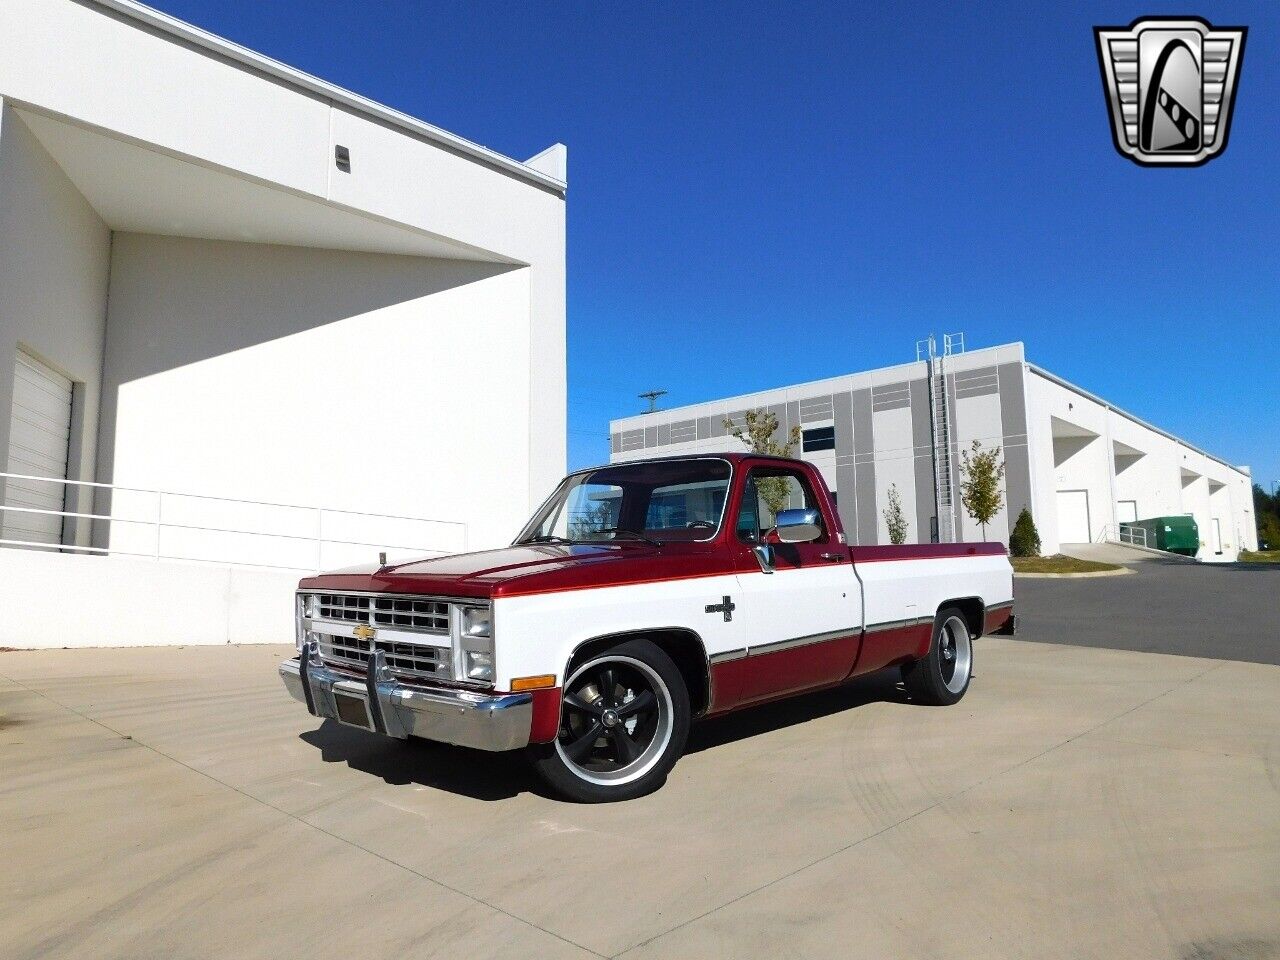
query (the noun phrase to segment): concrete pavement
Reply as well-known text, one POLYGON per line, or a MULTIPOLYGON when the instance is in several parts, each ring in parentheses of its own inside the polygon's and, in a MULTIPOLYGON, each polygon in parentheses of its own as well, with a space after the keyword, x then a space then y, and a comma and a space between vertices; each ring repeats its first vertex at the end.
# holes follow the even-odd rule
POLYGON ((517 757, 484 755, 423 743, 401 744, 314 720, 284 694, 273 669, 289 648, 248 647, 14 652, 0 654, 0 818, 7 869, 0 876, 0 955, 7 958, 556 957, 811 957, 1264 958, 1280 953, 1280 667, 989 638, 978 642, 975 686, 956 708, 910 705, 888 677, 702 724, 664 790, 636 802, 582 807, 543 797, 517 757))

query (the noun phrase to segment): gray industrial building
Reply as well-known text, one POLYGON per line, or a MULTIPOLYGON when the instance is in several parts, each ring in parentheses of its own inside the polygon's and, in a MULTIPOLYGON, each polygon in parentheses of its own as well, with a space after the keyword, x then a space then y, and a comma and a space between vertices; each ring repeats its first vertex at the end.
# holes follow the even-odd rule
POLYGON ((1017 343, 964 352, 960 338, 947 338, 941 351, 923 346, 911 363, 611 421, 611 460, 623 461, 650 456, 743 449, 724 422, 741 423, 746 410, 766 409, 778 417, 780 440, 796 425, 802 430, 801 457, 815 464, 833 489, 849 541, 863 545, 889 542, 884 514, 890 486, 897 487, 909 524, 908 543, 981 539, 984 531, 964 512, 959 495, 961 452, 977 439, 984 447, 1000 446, 1005 464, 1005 506, 985 531, 987 538, 1004 540, 1022 508, 1030 508, 1048 554, 1063 544, 1115 539, 1120 524, 1157 516, 1188 513, 1196 518, 1202 540, 1201 560, 1233 560, 1239 550, 1257 547, 1249 470, 1224 461, 1025 360, 1023 344, 1017 343))

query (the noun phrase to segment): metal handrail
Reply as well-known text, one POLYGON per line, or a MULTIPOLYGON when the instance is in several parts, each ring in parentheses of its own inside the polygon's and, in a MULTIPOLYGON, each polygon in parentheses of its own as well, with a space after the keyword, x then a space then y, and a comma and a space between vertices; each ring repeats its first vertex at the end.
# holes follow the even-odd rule
POLYGON ((1125 522, 1104 524, 1097 539, 1101 542, 1110 542, 1142 547, 1148 547, 1147 532, 1145 528, 1125 522))
POLYGON ((466 528, 466 522, 398 515, 393 515, 311 505, 288 504, 266 501, 259 501, 179 491, 132 487, 92 481, 82 481, 60 478, 0 472, 0 479, 18 479, 106 489, 117 491, 155 494, 165 496, 213 500, 244 505, 275 507, 304 510, 317 510, 384 519, 394 519, 443 524, 466 528))
POLYGON ((321 570, 324 545, 380 548, 384 550, 400 550, 439 556, 452 551, 422 545, 343 539, 323 536, 325 514, 357 518, 434 524, 458 529, 463 550, 468 549, 469 529, 465 522, 254 500, 213 495, 123 486, 98 482, 0 472, 0 480, 15 479, 155 496, 155 518, 142 519, 70 510, 55 510, 0 502, 0 520, 7 513, 31 514, 92 521, 148 526, 155 529, 155 548, 149 552, 109 547, 101 547, 71 543, 54 543, 5 537, 0 529, 0 545, 102 555, 131 556, 289 570, 321 570), (316 561, 313 567, 267 563, 246 558, 233 560, 163 553, 162 534, 165 529, 316 543, 316 561), (165 496, 172 498, 242 506, 304 511, 315 514, 315 529, 313 534, 281 533, 272 531, 165 521, 162 516, 165 496))

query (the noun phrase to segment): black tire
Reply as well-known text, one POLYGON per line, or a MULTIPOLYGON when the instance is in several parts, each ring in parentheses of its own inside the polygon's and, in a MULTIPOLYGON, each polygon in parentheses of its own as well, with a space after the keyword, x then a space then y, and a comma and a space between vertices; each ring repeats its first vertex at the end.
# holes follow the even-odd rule
POLYGON ((972 677, 973 653, 973 638, 964 615, 957 608, 949 607, 941 609, 936 616, 929 650, 925 657, 903 668, 904 686, 913 701, 931 705, 950 705, 959 701, 966 693, 972 677))
POLYGON ((632 639, 579 660, 571 666, 564 683, 559 734, 555 743, 530 746, 532 765, 539 776, 561 797, 580 802, 612 802, 636 798, 659 788, 685 748, 691 713, 687 688, 679 669, 665 652, 649 640, 632 639))

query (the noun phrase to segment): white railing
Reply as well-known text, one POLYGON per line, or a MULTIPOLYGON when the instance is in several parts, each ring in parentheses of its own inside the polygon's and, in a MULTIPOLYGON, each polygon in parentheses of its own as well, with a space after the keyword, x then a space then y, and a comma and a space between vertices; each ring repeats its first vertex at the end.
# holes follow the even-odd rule
POLYGON ((1148 547, 1148 541, 1147 532, 1145 528, 1122 522, 1117 524, 1106 524, 1102 529, 1098 539, 1102 542, 1110 542, 1142 547, 1148 547))
POLYGON ((74 553, 113 555, 305 571, 318 571, 373 560, 384 551, 391 560, 456 553, 468 550, 468 526, 462 522, 223 497, 0 472, 6 497, 0 502, 0 547, 23 547, 74 553), (46 509, 9 502, 9 480, 63 485, 65 508, 77 496, 66 488, 87 488, 96 499, 110 497, 109 513, 46 509), (58 528, 95 526, 91 536, 86 528, 70 544, 12 537, 3 520, 12 514, 60 518, 58 528), (109 545, 88 545, 89 539, 109 545))

